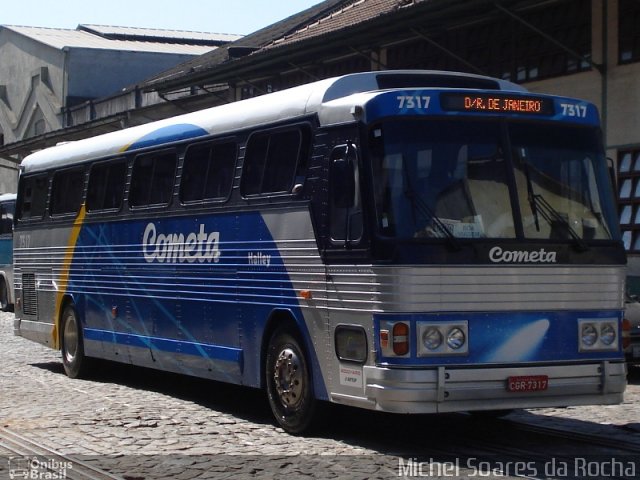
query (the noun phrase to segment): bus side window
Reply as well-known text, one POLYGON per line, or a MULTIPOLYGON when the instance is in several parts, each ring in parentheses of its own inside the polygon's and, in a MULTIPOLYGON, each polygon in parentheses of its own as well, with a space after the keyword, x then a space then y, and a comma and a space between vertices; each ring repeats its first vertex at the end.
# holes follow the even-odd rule
POLYGON ((18 216, 19 220, 40 219, 44 216, 47 201, 48 189, 48 176, 45 174, 21 178, 21 191, 18 216))
POLYGON ((52 187, 50 211, 51 215, 57 215, 74 213, 78 212, 82 203, 83 192, 85 173, 83 168, 79 169, 72 169, 59 171, 54 174, 52 183, 52 187))
POLYGON ((237 144, 233 142, 221 142, 191 145, 187 150, 183 165, 180 189, 180 201, 186 203, 200 201, 219 201, 226 200, 230 195, 233 183, 237 153, 237 144))
POLYGON ((92 166, 90 170, 86 201, 87 211, 112 210, 119 210, 122 204, 124 190, 126 179, 127 165, 125 159, 117 159, 117 160, 99 163, 92 166))
POLYGON ((363 224, 360 195, 357 148, 351 144, 336 146, 331 153, 330 160, 329 188, 330 202, 330 232, 332 242, 342 243, 346 246, 361 239, 363 232, 363 224))
POLYGON ((309 150, 310 131, 306 126, 268 132, 259 132, 251 135, 247 143, 240 188, 242 196, 247 196, 274 193, 293 193, 294 183, 298 184, 302 171, 306 167, 305 163, 309 150))
POLYGON ((131 184, 129 196, 129 203, 131 207, 148 206, 165 206, 169 204, 175 181, 175 176, 177 160, 177 155, 173 150, 140 155, 135 158, 133 166, 131 184))
POLYGON ((15 206, 15 202, 11 202, 3 203, 0 207, 0 234, 2 235, 11 234, 13 230, 13 217, 15 206))

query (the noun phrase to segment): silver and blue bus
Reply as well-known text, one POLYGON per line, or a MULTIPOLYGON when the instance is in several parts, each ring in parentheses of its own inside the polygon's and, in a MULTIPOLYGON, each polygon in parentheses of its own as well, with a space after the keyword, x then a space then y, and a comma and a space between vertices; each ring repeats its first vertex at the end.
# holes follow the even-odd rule
POLYGON ((0 310, 5 312, 13 309, 14 300, 13 277, 13 227, 16 198, 16 193, 0 194, 0 310))
POLYGON ((582 100, 530 93, 516 84, 483 76, 431 71, 382 71, 343 76, 50 148, 28 156, 21 165, 15 227, 16 334, 60 350, 69 377, 85 376, 98 358, 265 389, 276 420, 288 432, 302 432, 311 424, 323 402, 408 414, 621 403, 627 378, 620 340, 626 260, 595 106, 582 100))

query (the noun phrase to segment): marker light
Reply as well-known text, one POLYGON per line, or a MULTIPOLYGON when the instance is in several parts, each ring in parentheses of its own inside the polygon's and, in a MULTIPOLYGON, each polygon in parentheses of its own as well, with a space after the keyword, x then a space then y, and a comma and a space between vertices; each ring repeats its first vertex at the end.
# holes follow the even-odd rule
POLYGON ((384 350, 388 349, 389 345, 389 330, 384 329, 386 330, 380 330, 380 345, 383 350, 384 350))

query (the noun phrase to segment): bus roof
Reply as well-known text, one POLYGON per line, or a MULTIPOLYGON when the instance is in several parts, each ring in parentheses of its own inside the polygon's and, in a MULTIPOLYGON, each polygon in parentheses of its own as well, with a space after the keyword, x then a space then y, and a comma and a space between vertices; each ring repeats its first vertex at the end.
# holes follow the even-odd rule
MULTIPOLYGON (((21 166, 24 174, 72 165, 89 160, 111 156, 130 151, 208 135, 219 135, 321 112, 324 104, 358 93, 392 89, 431 88, 457 88, 527 92, 524 88, 511 82, 484 76, 454 72, 419 70, 406 70, 357 73, 323 80, 245 100, 227 104, 73 142, 66 143, 40 151, 26 157, 21 166)), ((338 116, 334 107, 324 123, 353 120, 350 109, 343 105, 338 116)))

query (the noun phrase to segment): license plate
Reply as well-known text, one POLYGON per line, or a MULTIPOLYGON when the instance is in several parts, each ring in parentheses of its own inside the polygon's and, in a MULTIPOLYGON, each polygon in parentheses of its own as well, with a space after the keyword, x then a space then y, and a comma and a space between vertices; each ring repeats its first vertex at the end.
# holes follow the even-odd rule
POLYGON ((510 392, 524 392, 543 391, 548 389, 548 375, 538 375, 536 376, 516 376, 508 377, 507 384, 507 390, 510 392))

